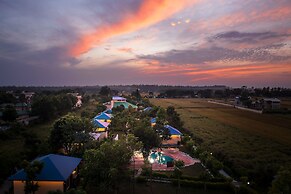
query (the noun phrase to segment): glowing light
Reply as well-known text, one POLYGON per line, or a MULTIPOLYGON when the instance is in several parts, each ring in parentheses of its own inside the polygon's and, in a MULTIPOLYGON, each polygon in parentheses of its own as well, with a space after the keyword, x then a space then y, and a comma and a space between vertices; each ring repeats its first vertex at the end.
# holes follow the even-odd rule
POLYGON ((154 163, 154 159, 152 158, 150 158, 149 161, 152 165, 154 163))
POLYGON ((190 23, 190 19, 186 19, 185 22, 186 23, 190 23))
POLYGON ((176 23, 172 22, 171 25, 172 26, 176 26, 176 23))
POLYGON ((176 22, 179 24, 181 24, 181 21, 176 22))

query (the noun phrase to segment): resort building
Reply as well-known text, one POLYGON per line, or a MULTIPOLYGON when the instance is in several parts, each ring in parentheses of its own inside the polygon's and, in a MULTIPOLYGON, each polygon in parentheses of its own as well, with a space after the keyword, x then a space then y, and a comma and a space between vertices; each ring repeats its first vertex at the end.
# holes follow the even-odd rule
POLYGON ((275 98, 264 98, 263 100, 262 98, 263 105, 263 109, 266 110, 276 110, 280 109, 281 101, 279 99, 275 98))
POLYGON ((151 124, 151 125, 153 128, 156 124, 156 118, 151 118, 151 122, 150 120, 151 124))
POLYGON ((111 121, 112 115, 110 114, 108 114, 104 112, 102 112, 102 113, 94 117, 94 120, 97 120, 110 123, 111 121))
POLYGON ((181 136, 183 135, 179 130, 169 125, 165 125, 164 128, 168 130, 170 135, 170 139, 168 140, 166 140, 162 141, 162 145, 165 146, 176 146, 180 145, 181 140, 181 136))
POLYGON ((101 141, 103 139, 108 137, 108 135, 107 131, 105 132, 93 133, 89 133, 89 134, 93 140, 97 141, 101 141))
POLYGON ((107 131, 108 127, 110 123, 109 122, 105 122, 97 119, 93 119, 93 124, 95 128, 96 126, 96 132, 103 132, 107 131))
POLYGON ((126 109, 129 109, 127 108, 131 107, 135 109, 139 108, 137 106, 130 103, 125 100, 127 99, 122 97, 116 96, 112 97, 112 98, 110 106, 111 110, 113 108, 119 107, 117 106, 122 106, 126 109))
MULTIPOLYGON (((39 187, 35 194, 46 194, 50 191, 55 191, 59 190, 64 192, 71 188, 75 188, 76 187, 75 183, 77 179, 78 173, 78 167, 82 159, 78 158, 65 156, 62 155, 50 154, 42 157, 36 158, 38 159, 34 159, 43 163, 43 167, 40 173, 36 177, 35 181, 37 181, 39 187)), ((14 194, 24 194, 25 181, 27 180, 27 176, 23 168, 15 174, 8 178, 11 181, 13 181, 14 194)))

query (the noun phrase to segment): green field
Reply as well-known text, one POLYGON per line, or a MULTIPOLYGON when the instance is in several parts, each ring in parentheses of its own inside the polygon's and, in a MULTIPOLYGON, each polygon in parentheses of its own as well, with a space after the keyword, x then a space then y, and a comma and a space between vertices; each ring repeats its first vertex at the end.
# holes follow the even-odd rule
POLYGON ((195 137, 202 140, 202 146, 215 154, 215 156, 234 171, 236 175, 257 176, 259 175, 264 176, 265 172, 268 175, 273 173, 281 166, 291 163, 291 115, 267 114, 258 114, 221 105, 213 104, 204 99, 151 99, 151 103, 160 107, 174 106, 179 114, 184 123, 184 127, 192 132, 195 137))

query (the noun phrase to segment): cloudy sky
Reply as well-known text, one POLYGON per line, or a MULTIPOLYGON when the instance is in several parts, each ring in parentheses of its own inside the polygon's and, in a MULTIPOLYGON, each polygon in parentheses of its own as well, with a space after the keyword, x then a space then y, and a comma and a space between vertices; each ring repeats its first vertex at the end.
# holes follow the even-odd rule
POLYGON ((235 87, 245 85, 258 87, 271 86, 291 87, 291 0, 134 0, 51 0, 47 1, 25 0, 0 0, 0 85, 95 85, 118 84, 153 84, 188 85, 209 85, 222 84, 235 87))

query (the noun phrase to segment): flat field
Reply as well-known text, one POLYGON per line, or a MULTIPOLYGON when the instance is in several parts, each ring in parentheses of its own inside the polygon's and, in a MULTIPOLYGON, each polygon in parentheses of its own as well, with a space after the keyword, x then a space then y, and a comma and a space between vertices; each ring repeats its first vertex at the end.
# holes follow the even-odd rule
POLYGON ((269 114, 260 114, 221 105, 209 103, 206 99, 152 99, 150 100, 154 105, 163 107, 174 106, 184 123, 184 127, 192 132, 194 136, 202 140, 201 146, 213 152, 216 156, 220 160, 234 171, 236 175, 243 176, 258 176, 256 174, 264 176, 265 172, 268 175, 274 173, 279 167, 287 164, 291 164, 291 115, 269 114))

